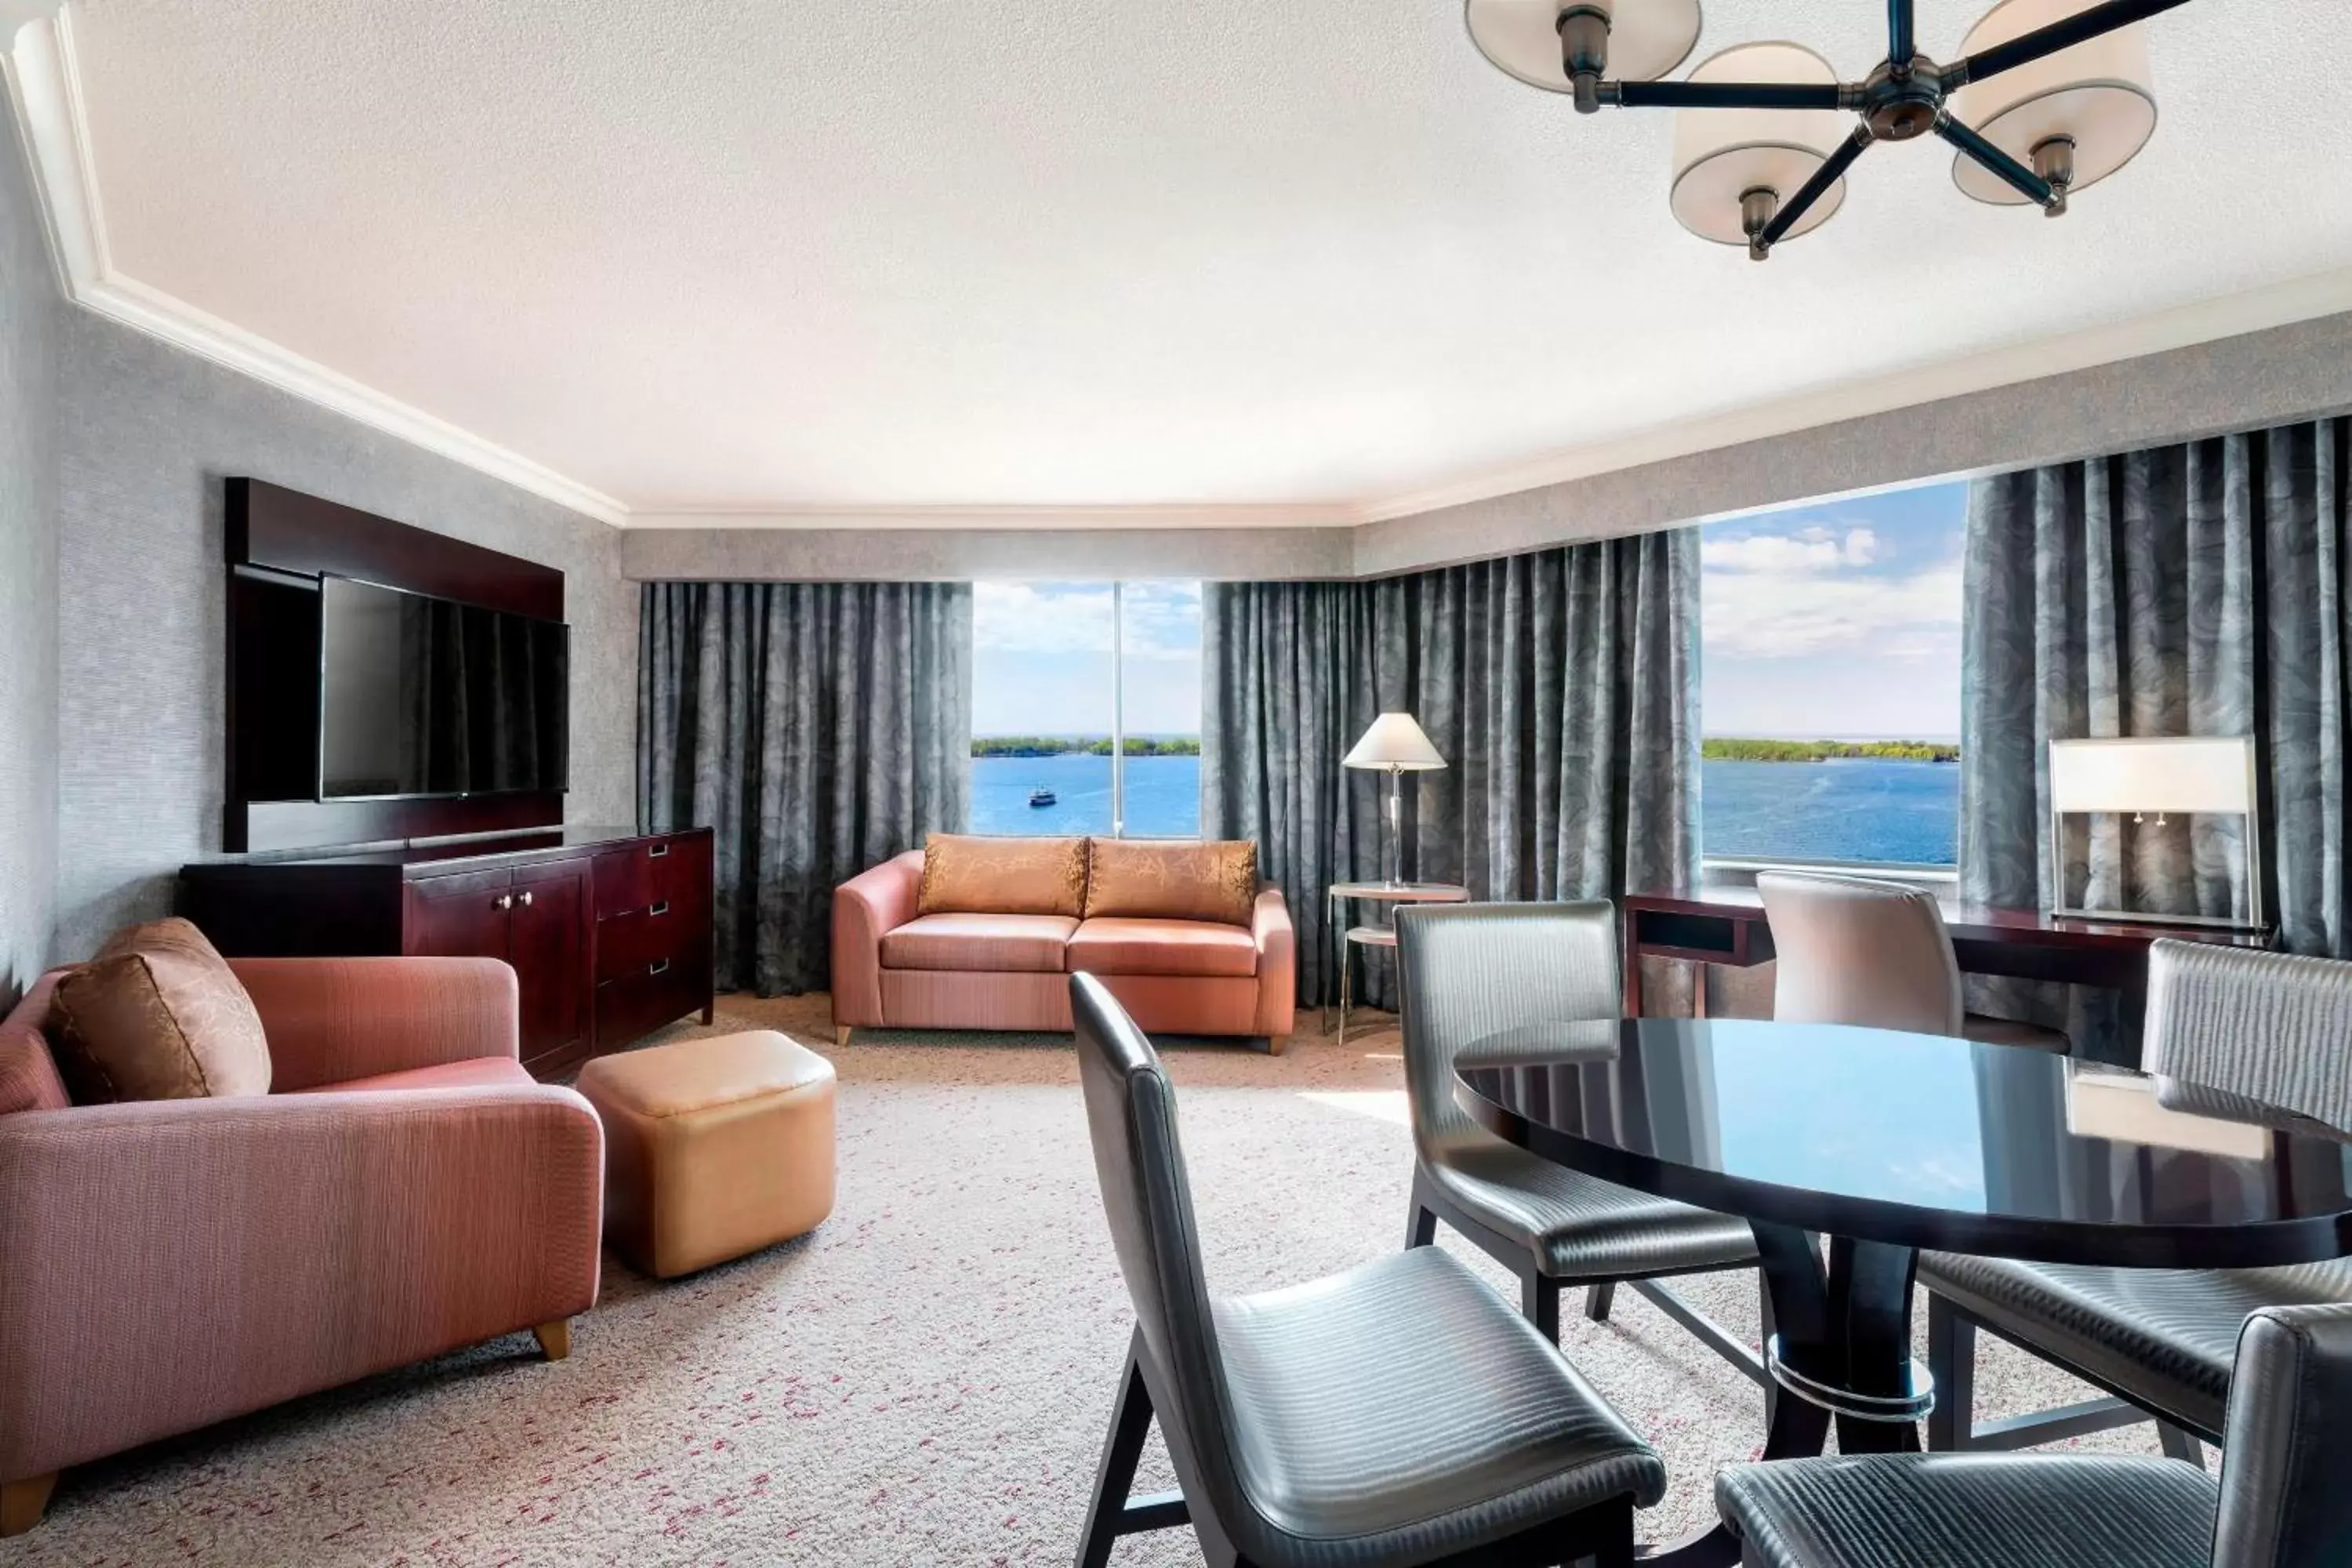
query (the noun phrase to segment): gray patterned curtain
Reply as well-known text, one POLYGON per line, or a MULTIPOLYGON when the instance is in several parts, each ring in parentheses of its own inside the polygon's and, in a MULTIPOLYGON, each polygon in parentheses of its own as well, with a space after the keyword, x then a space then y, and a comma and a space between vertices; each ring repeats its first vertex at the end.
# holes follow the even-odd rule
MULTIPOLYGON (((2352 957, 2345 864, 2347 717, 2352 674, 2347 659, 2347 421, 2338 418, 1995 477, 1972 486, 1967 549, 1960 872, 1963 897, 2001 906, 2038 908, 2063 883, 2092 904, 2186 913, 2234 915, 2245 845, 2233 821, 2073 823, 2061 867, 2052 867, 2046 832, 2046 743, 2051 738, 2254 734, 2264 766, 2265 896, 2291 949, 2352 957)), ((2135 1031, 2110 993, 1989 984, 1987 1008, 2063 1026, 2100 1056, 2135 1031)))
POLYGON ((766 996, 822 989, 829 984, 830 897, 838 882, 921 842, 927 830, 962 830, 970 810, 971 593, 969 584, 653 584, 643 588, 638 706, 638 811, 646 831, 708 825, 716 830, 716 978, 720 990, 751 988, 766 996))
MULTIPOLYGON (((1382 774, 1342 769, 1339 760, 1381 710, 1412 711, 1451 766, 1406 778, 1403 868, 1408 879, 1464 883, 1477 899, 1570 899, 1692 886, 1698 863, 1698 560, 1696 531, 1681 529, 1367 583, 1209 584, 1203 598, 1203 833, 1258 842, 1263 874, 1283 888, 1297 929, 1302 1006, 1337 999, 1333 934, 1327 930, 1326 889, 1334 882, 1383 875, 1382 774)), ((1363 999, 1391 1005, 1389 967, 1374 964, 1363 999)))

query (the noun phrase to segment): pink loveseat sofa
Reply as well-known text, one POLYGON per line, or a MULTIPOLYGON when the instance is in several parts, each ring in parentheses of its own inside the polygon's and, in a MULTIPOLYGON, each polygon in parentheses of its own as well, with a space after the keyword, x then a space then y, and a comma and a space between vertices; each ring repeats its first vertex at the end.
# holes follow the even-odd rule
POLYGON ((533 1082, 517 1060, 517 978, 502 962, 459 957, 232 960, 264 1024, 273 1078, 270 1094, 72 1106, 45 1033, 60 970, 42 977, 0 1025, 0 1528, 13 1533, 37 1520, 58 1469, 520 1329, 535 1329, 551 1357, 568 1349, 566 1319, 593 1306, 598 1290, 603 1139, 594 1111, 572 1090, 533 1082))
MULTIPOLYGON (((856 1026, 1062 1031, 1072 1027, 1067 975, 1083 971, 1098 976, 1144 1029, 1172 1034, 1261 1037, 1275 1055, 1285 1048, 1293 1027, 1296 978, 1293 927, 1279 889, 1256 886, 1253 870, 1235 912, 1248 921, 1087 914, 1082 886, 1077 914, 920 908, 927 852, 917 849, 871 868, 836 889, 832 928, 833 1016, 840 1042, 856 1026)), ((1125 841, 1116 847, 1131 896, 1139 869, 1148 884, 1157 847, 1125 841)), ((1169 875, 1181 878, 1211 846, 1165 846, 1169 875)), ((1163 887, 1170 909, 1186 907, 1188 889, 1163 887)), ((1153 908, 1148 886, 1143 903, 1129 896, 1120 908, 1153 908)), ((999 852, 1018 854, 1020 841, 1009 841, 999 852)))

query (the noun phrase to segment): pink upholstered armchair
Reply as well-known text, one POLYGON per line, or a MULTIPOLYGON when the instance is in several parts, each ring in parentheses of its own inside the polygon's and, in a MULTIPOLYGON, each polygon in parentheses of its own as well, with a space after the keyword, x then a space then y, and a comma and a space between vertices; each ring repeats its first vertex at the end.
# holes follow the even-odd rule
POLYGON ((497 961, 446 958, 235 960, 264 1023, 273 1065, 270 1095, 70 1107, 43 1033, 58 973, 43 977, 0 1026, 0 1534, 35 1523, 60 1468, 514 1331, 531 1327, 551 1359, 568 1352, 568 1318, 593 1305, 598 1287, 603 1135, 589 1105, 570 1089, 534 1083, 518 1063, 514 972, 497 961))

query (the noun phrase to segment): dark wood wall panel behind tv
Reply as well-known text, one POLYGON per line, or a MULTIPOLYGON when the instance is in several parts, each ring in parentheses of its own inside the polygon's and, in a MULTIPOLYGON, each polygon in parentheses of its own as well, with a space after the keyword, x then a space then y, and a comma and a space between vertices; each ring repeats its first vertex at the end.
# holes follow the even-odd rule
POLYGON ((229 568, 226 849, 232 853, 266 852, 531 828, 562 822, 563 795, 550 791, 374 799, 317 800, 318 577, 327 574, 550 621, 564 619, 564 578, 562 571, 250 478, 226 480, 226 540, 229 568))
POLYGON ((564 577, 561 571, 256 479, 233 477, 226 480, 226 528, 230 565, 257 565, 310 576, 332 574, 557 622, 564 616, 564 577))

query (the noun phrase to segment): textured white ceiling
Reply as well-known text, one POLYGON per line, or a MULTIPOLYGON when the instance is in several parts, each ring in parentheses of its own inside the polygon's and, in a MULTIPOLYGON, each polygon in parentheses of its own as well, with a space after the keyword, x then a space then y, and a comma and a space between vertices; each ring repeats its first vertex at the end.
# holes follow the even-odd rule
MULTIPOLYGON (((2338 0, 2198 0, 2152 24, 2162 122, 2148 151, 2060 222, 1960 197, 1940 143, 1877 149, 1857 167, 1843 213, 1762 268, 1680 231, 1664 201, 1671 116, 1626 110, 1589 118, 1495 71, 1466 41, 1458 0, 82 0, 74 21, 91 144, 115 269, 626 502, 630 507, 1337 503, 1389 496, 1655 426, 2301 277, 2351 262, 2352 5, 2338 0)), ((1737 41, 1793 35, 1858 76, 1882 50, 1879 0, 1708 0, 1699 58, 1737 41)), ((1946 58, 1987 0, 1920 0, 1922 47, 1946 58)))

